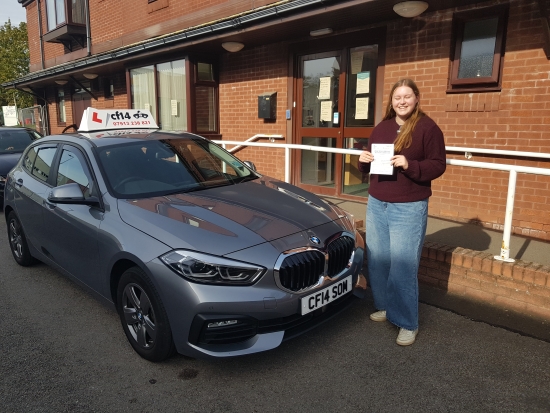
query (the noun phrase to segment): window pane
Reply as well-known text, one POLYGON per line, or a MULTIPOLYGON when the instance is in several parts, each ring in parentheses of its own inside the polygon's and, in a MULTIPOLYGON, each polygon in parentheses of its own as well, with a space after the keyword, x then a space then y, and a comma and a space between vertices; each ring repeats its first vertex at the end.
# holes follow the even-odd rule
POLYGON ((65 0, 56 0, 56 22, 58 26, 66 21, 65 14, 65 6, 64 4, 65 0))
MULTIPOLYGON (((368 174, 364 174, 359 171, 358 166, 359 155, 353 155, 348 154, 344 155, 343 176, 343 193, 364 197, 368 197, 369 178, 368 174)), ((367 148, 368 143, 368 139, 360 138, 357 139, 353 138, 346 138, 345 141, 346 148, 351 148, 358 149, 358 153, 362 150, 367 148)))
POLYGON ((59 121, 62 122, 66 122, 66 114, 65 103, 64 90, 62 89, 58 89, 58 96, 59 116, 59 121))
MULTIPOLYGON (((335 154, 326 152, 320 152, 308 150, 301 150, 301 182, 305 184, 326 186, 327 187, 334 187, 334 176, 335 154)), ((301 144, 315 146, 336 148, 336 139, 326 138, 322 138, 304 137, 301 144)))
POLYGON ((30 173, 32 173, 32 167, 36 158, 37 152, 36 148, 31 148, 26 154, 22 164, 25 169, 30 173))
POLYGON ((213 69, 212 64, 206 63, 198 63, 197 67, 198 75, 198 80, 201 81, 214 81, 213 69))
POLYGON ((197 128, 198 131, 209 132, 216 132, 216 112, 215 91, 214 87, 197 86, 195 90, 196 107, 195 108, 196 112, 197 128))
POLYGON ((367 46, 358 47, 350 49, 350 62, 348 72, 348 80, 346 94, 346 106, 345 113, 346 121, 345 126, 352 127, 374 126, 374 113, 376 82, 376 71, 378 64, 378 45, 367 46))
POLYGON ((32 175, 43 181, 47 181, 49 176, 52 161, 56 151, 56 148, 43 148, 39 149, 32 171, 32 175))
POLYGON ((187 113, 186 90, 185 60, 178 60, 157 65, 159 114, 160 120, 159 125, 163 130, 187 131, 187 113))
POLYGON ((302 127, 333 127, 333 113, 337 111, 340 67, 339 58, 335 57, 326 58, 304 61, 303 72, 303 108, 302 127))
POLYGON ((46 0, 46 4, 47 10, 46 9, 47 14, 48 30, 50 31, 54 29, 55 29, 56 25, 55 2, 57 0, 46 0))
POLYGON ((90 181, 88 177, 87 168, 83 166, 81 162, 76 155, 76 154, 68 150, 63 150, 63 151, 59 165, 57 177, 56 181, 58 186, 70 183, 77 183, 80 187, 85 198, 90 196, 90 181))
POLYGON ((493 66, 493 62, 498 24, 498 17, 479 21, 466 22, 464 29, 464 36, 462 44, 458 78, 463 79, 463 78, 486 77, 492 76, 493 66))
POLYGON ((154 79, 154 66, 148 66, 143 68, 133 69, 130 71, 131 83, 131 89, 132 109, 142 109, 149 110, 156 122, 155 84, 154 79))
POLYGON ((81 24, 85 24, 85 1, 83 0, 72 0, 72 22, 74 23, 81 24))
POLYGON ((20 130, 12 130, 2 131, 2 128, 0 128, 0 154, 7 153, 23 152, 26 148, 32 141, 32 137, 29 132, 24 129, 20 130))

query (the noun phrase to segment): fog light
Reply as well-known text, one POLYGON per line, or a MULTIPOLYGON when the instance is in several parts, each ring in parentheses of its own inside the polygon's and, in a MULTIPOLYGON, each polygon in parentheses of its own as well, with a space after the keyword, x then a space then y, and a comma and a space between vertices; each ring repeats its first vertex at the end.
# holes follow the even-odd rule
POLYGON ((227 320, 223 321, 219 321, 217 322, 208 323, 208 328, 214 328, 237 324, 237 320, 227 320))

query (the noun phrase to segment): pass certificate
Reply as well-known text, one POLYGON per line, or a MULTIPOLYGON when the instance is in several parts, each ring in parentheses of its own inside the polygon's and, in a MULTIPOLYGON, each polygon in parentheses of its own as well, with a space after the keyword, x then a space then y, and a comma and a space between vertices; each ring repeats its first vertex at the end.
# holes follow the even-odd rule
POLYGON ((394 144, 371 144, 371 152, 374 158, 371 163, 370 172, 371 174, 386 175, 393 175, 393 167, 390 162, 390 160, 394 154, 394 144))

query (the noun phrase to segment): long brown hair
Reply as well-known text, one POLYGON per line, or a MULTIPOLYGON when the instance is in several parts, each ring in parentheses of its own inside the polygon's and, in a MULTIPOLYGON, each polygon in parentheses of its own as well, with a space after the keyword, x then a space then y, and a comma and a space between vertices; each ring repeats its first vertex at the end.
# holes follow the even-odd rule
MULTIPOLYGON (((394 143, 395 147, 395 153, 398 153, 412 145, 412 133, 416 125, 421 117, 425 116, 425 113, 421 110, 419 101, 418 101, 411 115, 400 128, 400 132, 397 137, 394 143)), ((391 90, 385 114, 383 120, 391 119, 396 117, 396 113, 392 106, 393 94, 398 87, 405 86, 411 88, 417 99, 420 100, 420 93, 417 86, 413 80, 406 78, 400 80, 394 84, 391 90)))

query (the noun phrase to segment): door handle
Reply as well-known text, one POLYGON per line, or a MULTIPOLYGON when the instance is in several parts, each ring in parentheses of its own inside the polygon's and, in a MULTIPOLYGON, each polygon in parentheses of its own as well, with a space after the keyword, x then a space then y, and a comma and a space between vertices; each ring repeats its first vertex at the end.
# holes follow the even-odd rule
POLYGON ((15 183, 16 186, 21 187, 23 184, 23 179, 20 178, 16 180, 15 183))

